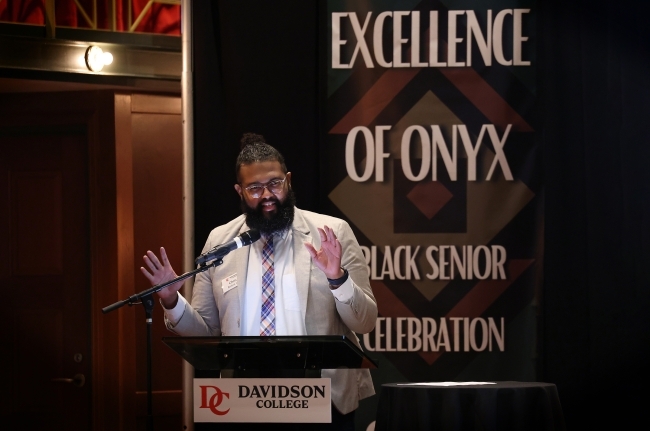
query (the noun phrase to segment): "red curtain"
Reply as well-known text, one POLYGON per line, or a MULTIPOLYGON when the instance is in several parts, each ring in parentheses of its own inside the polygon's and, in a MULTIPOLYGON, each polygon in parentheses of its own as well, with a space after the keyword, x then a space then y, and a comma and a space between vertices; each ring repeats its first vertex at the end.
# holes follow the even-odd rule
MULTIPOLYGON (((65 27, 91 29, 95 14, 94 9, 96 4, 96 30, 112 30, 113 26, 111 18, 113 5, 115 6, 116 26, 116 31, 129 31, 128 0, 78 0, 79 8, 74 0, 57 0, 55 4, 55 17, 57 26, 65 27)), ((131 24, 136 21, 144 9, 148 9, 134 31, 140 33, 149 33, 171 35, 180 35, 180 5, 174 5, 154 3, 150 4, 150 0, 132 0, 131 24)), ((45 7, 45 0, 9 0, 0 2, 0 21, 5 22, 44 25, 45 7)))
POLYGON ((44 0, 9 0, 5 1, 0 1, 0 22, 7 22, 44 25, 44 0))

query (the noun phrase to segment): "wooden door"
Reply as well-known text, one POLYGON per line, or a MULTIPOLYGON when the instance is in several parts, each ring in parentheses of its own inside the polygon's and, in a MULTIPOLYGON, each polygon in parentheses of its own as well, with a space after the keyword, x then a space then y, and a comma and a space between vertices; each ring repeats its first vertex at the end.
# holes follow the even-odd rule
POLYGON ((3 389, 0 393, 0 423, 12 423, 21 430, 63 429, 67 431, 91 429, 91 365, 89 209, 87 132, 83 126, 4 126, 0 127, 0 285, 2 289, 2 315, 5 329, 0 344, 0 356, 4 359, 0 373, 3 389))
MULTIPOLYGON (((180 139, 180 98, 98 91, 80 92, 0 94, 0 303, 3 329, 0 340, 0 423, 20 423, 20 429, 111 430, 133 431, 143 426, 146 396, 143 390, 146 367, 141 358, 145 351, 144 314, 141 306, 120 308, 104 315, 102 309, 147 287, 137 269, 142 251, 161 241, 179 254, 173 260, 182 262, 180 227, 182 194, 178 191, 167 195, 155 192, 153 201, 142 188, 154 185, 169 193, 180 181, 180 139), (155 158, 156 170, 137 174, 139 205, 134 211, 134 168, 151 167, 150 158, 155 158), (134 234, 134 216, 142 232, 134 234), (137 260, 134 254, 134 238, 139 245, 137 260), (85 382, 80 388, 75 385, 83 374, 85 382), (159 141, 164 134, 164 151, 159 141), (151 125, 152 114, 158 125, 151 125)), ((161 344, 157 331, 165 334, 160 307, 156 307, 154 321, 153 392, 156 429, 173 429, 181 424, 180 359, 161 344)))

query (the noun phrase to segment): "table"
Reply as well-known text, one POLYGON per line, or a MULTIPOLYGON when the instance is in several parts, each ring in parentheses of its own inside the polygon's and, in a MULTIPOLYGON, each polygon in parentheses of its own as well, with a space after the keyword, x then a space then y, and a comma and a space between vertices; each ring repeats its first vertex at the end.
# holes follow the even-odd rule
POLYGON ((437 386, 409 383, 399 383, 383 384, 379 397, 375 431, 457 430, 506 431, 566 431, 565 424, 556 386, 550 383, 532 382, 501 381, 490 384, 462 384, 450 386, 437 386))

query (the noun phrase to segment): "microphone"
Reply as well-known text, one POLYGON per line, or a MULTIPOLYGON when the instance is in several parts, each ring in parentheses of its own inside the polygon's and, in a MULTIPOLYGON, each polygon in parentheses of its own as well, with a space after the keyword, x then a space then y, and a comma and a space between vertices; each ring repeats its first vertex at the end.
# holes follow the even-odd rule
POLYGON ((244 246, 247 246, 260 239, 261 235, 259 231, 255 229, 247 231, 227 242, 216 246, 196 258, 195 262, 198 266, 210 260, 222 258, 230 252, 244 246))

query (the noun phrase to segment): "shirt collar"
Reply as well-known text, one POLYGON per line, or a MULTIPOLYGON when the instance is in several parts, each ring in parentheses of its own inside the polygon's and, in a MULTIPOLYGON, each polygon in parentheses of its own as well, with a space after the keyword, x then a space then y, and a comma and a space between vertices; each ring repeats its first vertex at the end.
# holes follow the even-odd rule
MULTIPOLYGON (((272 234, 274 241, 283 241, 287 239, 290 233, 291 229, 291 228, 284 230, 280 232, 276 232, 272 234)), ((262 237, 265 241, 268 237, 268 236, 264 234, 262 234, 262 237)))

